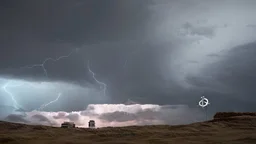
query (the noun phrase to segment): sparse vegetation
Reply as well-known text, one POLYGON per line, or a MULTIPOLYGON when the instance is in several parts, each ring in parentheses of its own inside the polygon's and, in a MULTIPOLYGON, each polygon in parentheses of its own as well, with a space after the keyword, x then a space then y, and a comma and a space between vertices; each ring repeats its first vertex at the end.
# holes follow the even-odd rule
POLYGON ((214 119, 206 122, 196 123, 187 125, 169 126, 165 125, 151 126, 140 126, 118 127, 113 128, 111 127, 96 129, 88 129, 82 128, 66 129, 43 126, 36 126, 4 122, 0 122, 0 144, 44 144, 48 143, 61 144, 129 144, 180 144, 190 143, 195 144, 210 144, 221 143, 225 144, 229 143, 236 144, 256 144, 256 113, 217 113, 214 117, 214 119))

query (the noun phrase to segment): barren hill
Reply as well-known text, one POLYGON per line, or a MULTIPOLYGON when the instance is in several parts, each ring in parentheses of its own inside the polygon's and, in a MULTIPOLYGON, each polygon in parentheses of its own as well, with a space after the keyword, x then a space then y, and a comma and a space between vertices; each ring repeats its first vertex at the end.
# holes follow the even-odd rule
POLYGON ((65 144, 135 144, 180 144, 192 143, 199 144, 213 144, 217 143, 230 144, 256 144, 256 113, 217 113, 212 120, 204 122, 189 124, 190 125, 169 126, 165 125, 149 126, 137 126, 109 128, 91 129, 80 128, 70 129, 52 127, 42 126, 35 126, 20 124, 5 122, 0 122, 0 143, 3 144, 65 144))

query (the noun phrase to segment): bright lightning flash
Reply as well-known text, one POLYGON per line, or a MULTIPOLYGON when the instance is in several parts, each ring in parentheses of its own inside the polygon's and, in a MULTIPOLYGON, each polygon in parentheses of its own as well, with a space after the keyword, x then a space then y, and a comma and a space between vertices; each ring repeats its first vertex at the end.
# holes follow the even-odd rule
POLYGON ((2 88, 11 98, 13 102, 13 107, 17 109, 20 109, 22 106, 19 104, 18 103, 16 99, 15 98, 14 94, 7 89, 7 87, 18 87, 22 85, 24 85, 24 83, 17 85, 10 85, 12 81, 11 80, 7 82, 2 88))
MULTIPOLYGON (((41 67, 43 70, 46 77, 48 78, 48 74, 46 68, 45 69, 45 64, 49 61, 53 61, 55 62, 60 60, 64 58, 68 58, 69 56, 73 54, 74 51, 78 52, 78 49, 74 49, 76 50, 72 50, 68 55, 61 56, 55 59, 51 58, 47 58, 42 62, 44 63, 38 64, 37 64, 30 66, 21 67, 21 69, 24 68, 30 68, 41 67)), ((2 87, 5 92, 10 96, 13 102, 15 108, 19 109, 22 106, 20 106, 15 98, 15 97, 12 92, 8 91, 7 87, 17 87, 23 85, 24 83, 20 85, 12 85, 10 86, 11 81, 9 81, 2 87)), ((49 105, 50 104, 55 102, 58 101, 58 100, 61 95, 62 94, 59 94, 56 100, 52 101, 47 104, 42 105, 40 108, 42 109, 49 105)))
POLYGON ((56 62, 64 58, 68 58, 74 51, 73 49, 68 55, 62 56, 59 57, 55 59, 51 58, 47 58, 42 62, 44 63, 38 64, 34 64, 36 65, 21 67, 24 68, 28 68, 41 67, 43 70, 46 77, 48 77, 48 73, 45 67, 45 65, 48 61, 52 61, 56 62))
POLYGON ((106 96, 106 92, 107 86, 106 84, 97 80, 95 76, 96 74, 90 69, 90 65, 88 60, 88 66, 87 64, 89 72, 91 73, 94 80, 99 84, 101 89, 102 89, 102 85, 103 87, 103 95, 106 96))
POLYGON ((55 100, 51 101, 48 103, 44 104, 41 106, 40 106, 39 110, 42 110, 49 105, 53 103, 57 102, 62 94, 63 93, 59 93, 57 98, 55 100))

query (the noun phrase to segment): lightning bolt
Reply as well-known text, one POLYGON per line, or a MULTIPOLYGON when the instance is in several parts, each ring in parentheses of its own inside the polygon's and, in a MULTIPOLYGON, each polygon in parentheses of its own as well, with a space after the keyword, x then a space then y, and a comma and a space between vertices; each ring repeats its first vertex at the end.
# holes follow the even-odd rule
POLYGON ((56 99, 47 103, 40 106, 39 110, 42 110, 49 105, 53 103, 57 102, 62 94, 63 93, 59 93, 56 99))
POLYGON ((12 92, 11 92, 6 88, 8 87, 17 87, 23 85, 24 85, 24 83, 17 85, 12 85, 10 86, 10 85, 12 81, 8 81, 2 88, 5 92, 6 93, 10 96, 13 102, 13 107, 15 107, 15 109, 20 109, 22 106, 19 104, 15 98, 15 97, 12 92))
POLYGON ((95 76, 96 74, 90 69, 90 65, 89 60, 87 66, 89 71, 92 75, 93 79, 99 84, 101 89, 102 89, 102 85, 103 87, 103 95, 106 96, 106 92, 107 86, 106 84, 97 80, 95 76))
MULTIPOLYGON (((62 59, 70 57, 74 52, 75 50, 76 52, 80 49, 77 48, 73 50, 67 55, 61 56, 55 59, 53 58, 47 58, 40 64, 35 64, 31 66, 26 66, 19 68, 21 69, 26 68, 30 68, 41 67, 43 70, 44 74, 48 79, 48 73, 45 67, 45 64, 49 61, 51 61, 56 62, 62 59)), ((12 92, 11 92, 6 88, 9 87, 15 87, 19 86, 24 85, 24 83, 20 85, 15 85, 9 86, 11 82, 12 81, 9 81, 2 87, 5 92, 10 96, 13 102, 14 107, 17 109, 18 109, 22 106, 19 104, 18 105, 17 99, 16 101, 15 97, 12 92)), ((55 102, 58 101, 59 97, 62 95, 60 94, 59 94, 56 100, 50 102, 41 106, 40 108, 44 108, 50 104, 55 102)), ((28 84, 31 86, 34 86, 30 84, 28 84)))
POLYGON ((51 58, 47 58, 40 64, 35 64, 31 66, 27 66, 21 67, 21 69, 26 68, 30 68, 41 67, 43 70, 45 76, 48 77, 48 73, 45 67, 45 64, 49 61, 57 62, 58 61, 64 58, 68 58, 69 56, 73 54, 73 52, 78 50, 79 49, 74 49, 76 50, 72 50, 68 55, 61 56, 55 59, 51 58))

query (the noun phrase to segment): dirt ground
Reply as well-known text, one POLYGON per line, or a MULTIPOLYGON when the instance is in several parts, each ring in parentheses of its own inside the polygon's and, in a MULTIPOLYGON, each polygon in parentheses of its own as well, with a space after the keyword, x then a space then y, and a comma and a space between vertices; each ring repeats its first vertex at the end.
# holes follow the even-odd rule
POLYGON ((109 128, 90 129, 82 128, 69 129, 43 126, 35 126, 4 122, 0 122, 0 144, 72 144, 256 144, 256 113, 217 113, 214 119, 210 121, 190 124, 189 125, 169 126, 165 125, 149 126, 137 126, 109 128))

